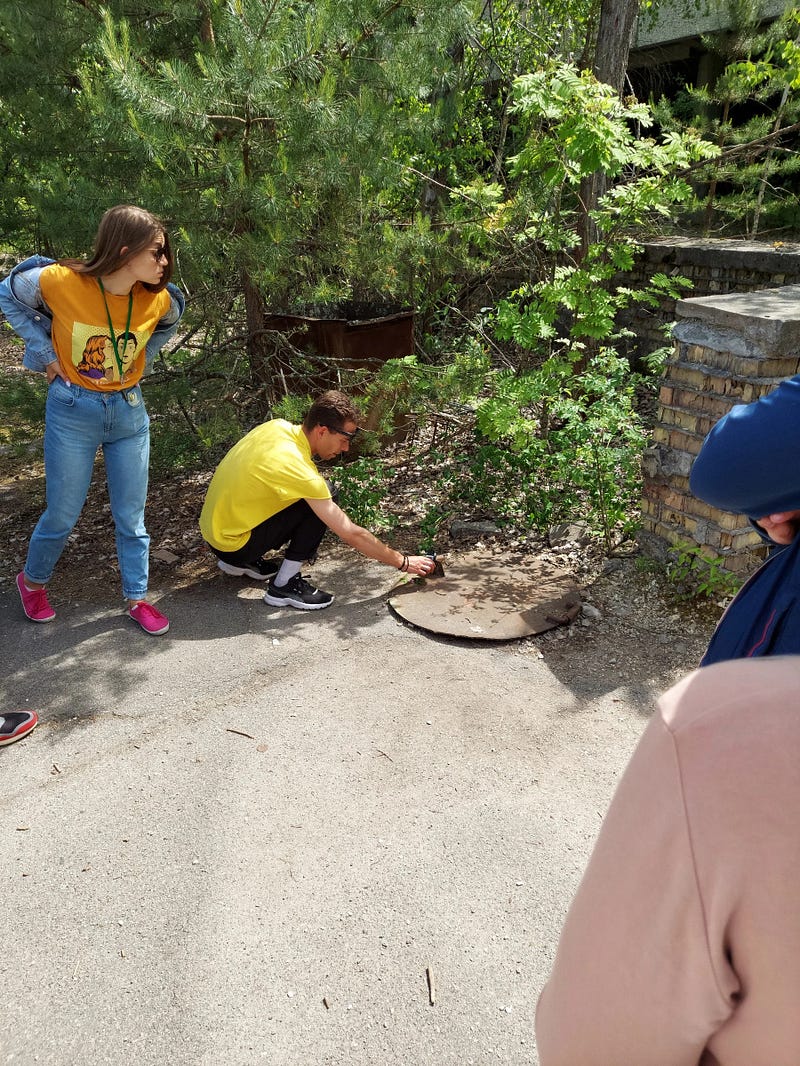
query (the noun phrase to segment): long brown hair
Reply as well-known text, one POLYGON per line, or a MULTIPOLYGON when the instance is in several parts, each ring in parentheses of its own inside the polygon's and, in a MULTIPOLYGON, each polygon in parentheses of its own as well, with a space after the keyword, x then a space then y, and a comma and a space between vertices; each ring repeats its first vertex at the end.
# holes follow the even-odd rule
POLYGON ((162 245, 166 261, 159 284, 142 283, 150 292, 160 292, 165 288, 172 275, 173 259, 168 232, 162 221, 148 211, 133 205, 118 205, 106 211, 100 222, 95 239, 93 255, 87 260, 68 259, 59 261, 79 273, 98 278, 113 273, 121 268, 131 259, 149 247, 154 240, 162 245), (126 248, 124 255, 119 255, 122 247, 126 248))

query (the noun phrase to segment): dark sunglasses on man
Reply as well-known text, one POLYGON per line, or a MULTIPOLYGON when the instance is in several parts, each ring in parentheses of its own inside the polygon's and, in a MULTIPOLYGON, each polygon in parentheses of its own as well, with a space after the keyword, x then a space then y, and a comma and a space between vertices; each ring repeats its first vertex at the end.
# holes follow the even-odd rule
POLYGON ((359 427, 352 431, 347 431, 339 427, 327 427, 330 432, 340 434, 347 438, 351 443, 355 440, 361 431, 359 427))

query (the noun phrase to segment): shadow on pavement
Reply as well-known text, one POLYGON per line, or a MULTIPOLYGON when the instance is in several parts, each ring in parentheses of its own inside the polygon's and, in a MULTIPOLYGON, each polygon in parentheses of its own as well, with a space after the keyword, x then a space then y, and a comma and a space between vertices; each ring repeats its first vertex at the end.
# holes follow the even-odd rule
POLYGON ((146 688, 191 693, 194 687, 209 683, 216 673, 228 677, 235 663, 242 661, 242 672, 258 657, 263 640, 286 642, 295 636, 305 643, 325 627, 327 639, 351 640, 368 631, 388 610, 385 597, 394 580, 391 571, 380 572, 355 560, 355 565, 328 564, 315 569, 315 579, 337 597, 324 611, 300 611, 290 608, 274 608, 263 603, 263 585, 213 573, 190 585, 167 592, 154 600, 171 621, 169 633, 156 637, 143 633, 121 607, 81 602, 60 604, 54 599, 58 617, 51 623, 38 625, 25 620, 13 589, 0 593, 0 639, 3 649, 3 676, 0 685, 0 705, 9 709, 31 707, 46 712, 48 721, 85 722, 102 713, 134 714, 146 688))

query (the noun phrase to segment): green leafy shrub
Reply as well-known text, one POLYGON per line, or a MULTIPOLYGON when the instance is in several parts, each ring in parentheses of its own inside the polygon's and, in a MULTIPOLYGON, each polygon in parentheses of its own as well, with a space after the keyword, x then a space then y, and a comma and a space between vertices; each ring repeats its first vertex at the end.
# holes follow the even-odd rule
POLYGON ((215 465, 246 430, 242 420, 242 410, 221 382, 213 378, 196 380, 184 373, 174 373, 169 376, 144 380, 144 396, 151 419, 151 466, 154 473, 168 473, 201 465, 215 465))
POLYGON ((672 549, 667 567, 667 573, 677 598, 681 600, 701 599, 721 604, 733 597, 741 586, 741 579, 735 574, 725 569, 723 559, 719 557, 713 558, 706 556, 698 546, 689 542, 680 542, 672 549))
POLYGON ((436 543, 440 528, 447 518, 447 513, 435 505, 427 511, 420 525, 420 532, 419 551, 431 554, 436 548, 436 543))
POLYGON ((396 524, 396 518, 385 511, 383 507, 386 464, 381 460, 372 458, 360 457, 337 466, 333 479, 339 490, 338 503, 353 521, 373 531, 391 532, 396 524))
POLYGON ((634 393, 640 379, 612 349, 603 348, 586 370, 577 374, 571 358, 551 357, 541 367, 518 375, 508 372, 497 374, 492 395, 478 406, 477 426, 483 440, 470 463, 469 476, 462 481, 460 492, 463 501, 513 525, 517 530, 544 533, 556 521, 581 518, 611 546, 614 534, 628 534, 634 526, 641 486, 640 459, 646 440, 644 428, 634 406, 634 393))

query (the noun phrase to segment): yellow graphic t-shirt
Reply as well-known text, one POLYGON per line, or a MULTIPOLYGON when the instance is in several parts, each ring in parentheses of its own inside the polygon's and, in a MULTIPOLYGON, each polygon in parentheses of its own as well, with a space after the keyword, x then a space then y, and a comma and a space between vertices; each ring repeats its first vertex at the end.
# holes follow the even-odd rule
POLYGON ((105 291, 105 302, 97 279, 77 273, 69 267, 54 264, 44 268, 39 276, 41 293, 53 316, 52 331, 53 346, 62 368, 69 379, 85 388, 100 391, 114 391, 136 385, 144 372, 146 346, 157 324, 170 308, 171 298, 166 290, 154 294, 137 282, 132 289, 132 305, 128 295, 116 295, 105 291), (111 339, 106 302, 117 344, 117 354, 111 339), (116 353, 122 364, 121 376, 116 353))
POLYGON ((243 547, 256 526, 301 499, 329 499, 331 494, 325 479, 320 475, 313 461, 308 440, 300 426, 281 419, 275 419, 258 426, 239 441, 223 458, 212 478, 200 516, 200 528, 204 539, 216 549, 231 552, 243 547))

